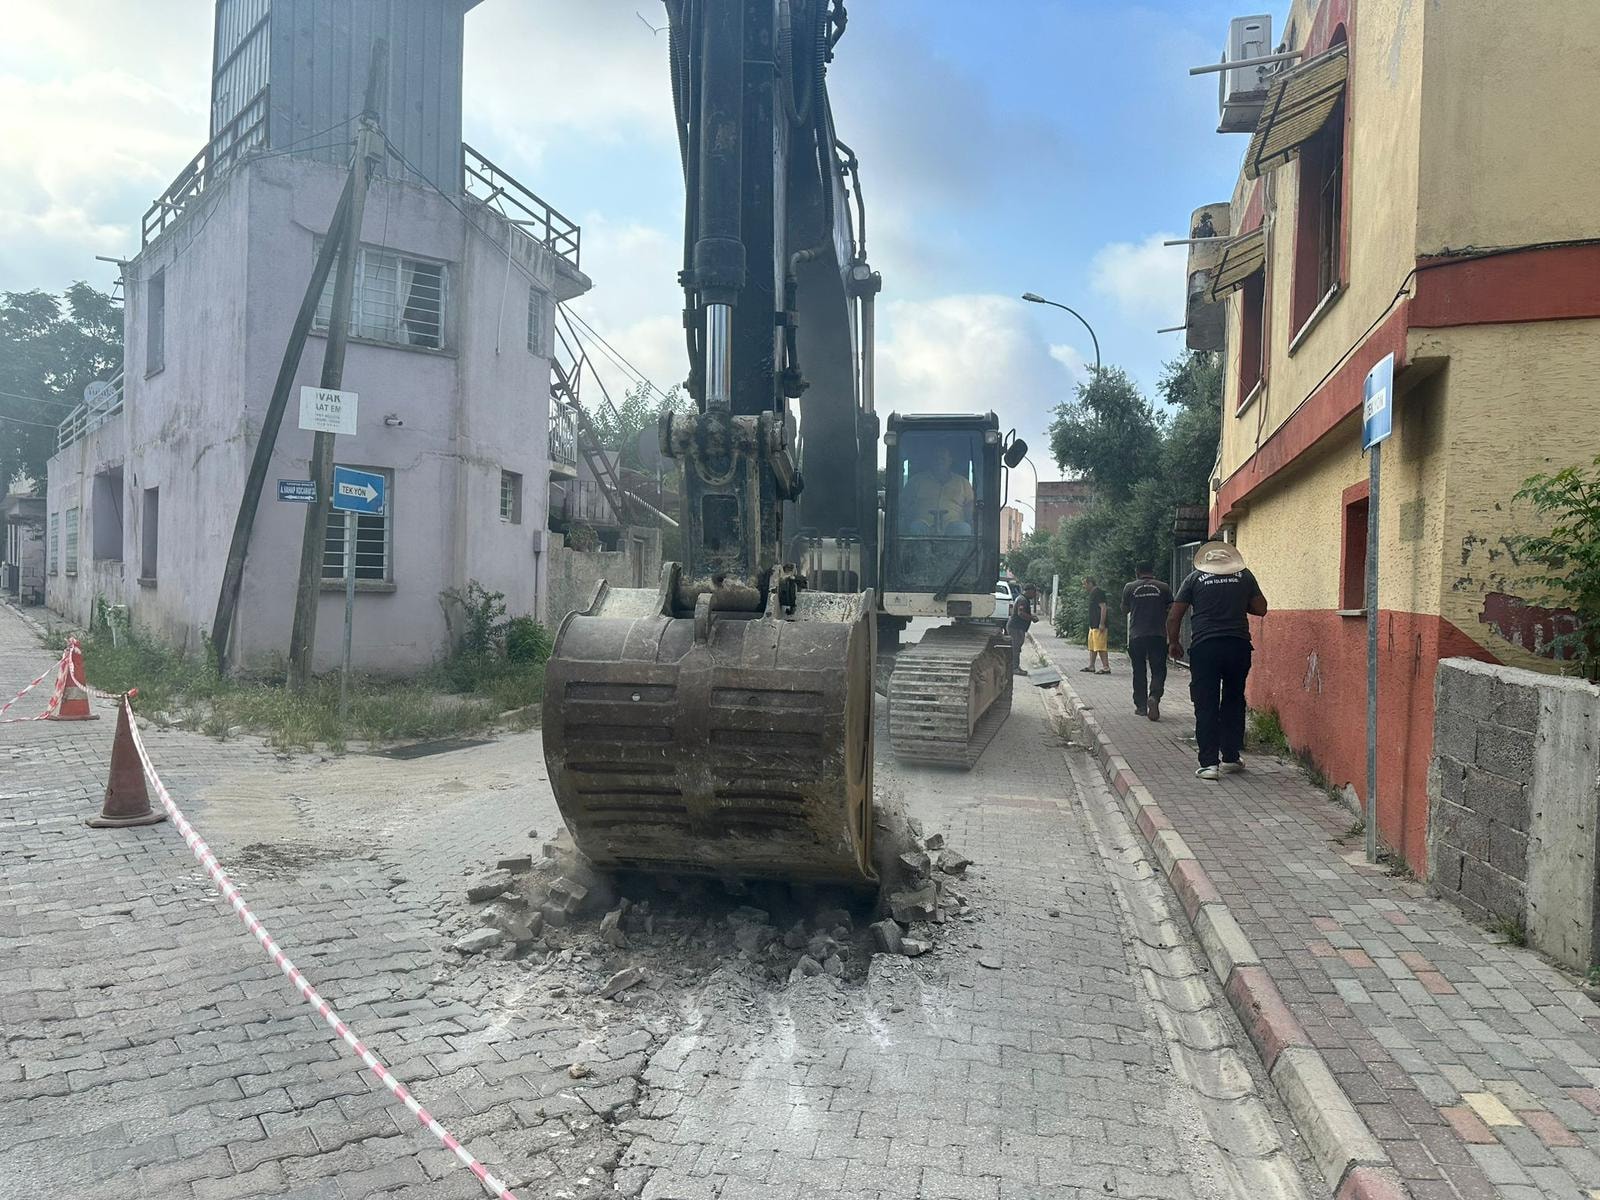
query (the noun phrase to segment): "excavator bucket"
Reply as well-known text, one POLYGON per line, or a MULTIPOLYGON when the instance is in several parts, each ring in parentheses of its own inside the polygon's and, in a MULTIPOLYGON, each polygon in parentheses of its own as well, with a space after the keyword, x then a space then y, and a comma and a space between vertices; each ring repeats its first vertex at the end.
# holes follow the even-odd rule
POLYGON ((660 590, 599 588, 587 611, 570 613, 561 624, 547 671, 543 718, 544 749, 558 806, 579 847, 598 867, 865 886, 874 884, 872 786, 873 668, 876 632, 873 595, 800 592, 792 615, 701 613, 688 619, 670 616, 677 566, 668 563, 660 590))

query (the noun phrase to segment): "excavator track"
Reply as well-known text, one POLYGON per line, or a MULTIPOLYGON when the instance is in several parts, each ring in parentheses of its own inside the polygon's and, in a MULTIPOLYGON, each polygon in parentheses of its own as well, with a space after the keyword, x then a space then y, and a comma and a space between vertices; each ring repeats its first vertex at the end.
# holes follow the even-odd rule
POLYGON ((1003 633, 985 624, 955 624, 931 629, 916 646, 898 654, 889 683, 889 728, 892 751, 902 761, 940 763, 971 769, 1010 714, 1013 693, 1008 642, 1003 633))

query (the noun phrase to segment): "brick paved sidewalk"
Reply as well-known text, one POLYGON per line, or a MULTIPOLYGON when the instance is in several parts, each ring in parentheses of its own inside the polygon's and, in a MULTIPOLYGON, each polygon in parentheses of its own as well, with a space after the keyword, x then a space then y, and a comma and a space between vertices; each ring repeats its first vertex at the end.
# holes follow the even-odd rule
POLYGON ((1087 651, 1047 634, 1034 635, 1196 855, 1256 948, 1285 999, 1418 1200, 1555 1197, 1600 1198, 1600 1010, 1569 977, 1532 953, 1499 941, 1429 894, 1424 885, 1366 865, 1358 839, 1344 840, 1353 815, 1314 788, 1293 764, 1247 754, 1247 771, 1212 784, 1197 780, 1187 673, 1171 672, 1159 724, 1133 713, 1129 662, 1114 654, 1112 676, 1083 674, 1087 651))

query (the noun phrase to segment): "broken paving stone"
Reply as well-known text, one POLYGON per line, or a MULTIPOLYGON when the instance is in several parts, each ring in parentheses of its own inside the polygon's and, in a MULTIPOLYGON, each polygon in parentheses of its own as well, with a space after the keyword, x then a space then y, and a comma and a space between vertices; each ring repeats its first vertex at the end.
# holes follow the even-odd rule
POLYGON ((614 974, 599 991, 599 996, 604 999, 612 998, 644 981, 648 977, 645 968, 635 965, 626 968, 614 974))
POLYGON ((832 978, 843 978, 843 961, 836 953, 827 957, 822 964, 824 972, 832 978))
POLYGON ((824 972, 823 965, 809 955, 803 955, 797 964, 796 968, 803 976, 812 977, 820 975, 824 972))
POLYGON ((932 943, 924 939, 909 937, 904 937, 902 941, 902 953, 908 957, 918 957, 932 949, 932 943))
POLYGON ((742 905, 729 912, 727 919, 730 924, 745 924, 766 925, 770 923, 770 915, 766 910, 746 905, 742 905))
POLYGON ((806 946, 810 936, 806 929, 804 921, 800 920, 783 936, 783 943, 788 949, 799 950, 806 946))
POLYGON ((869 926, 875 945, 880 952, 896 955, 902 954, 903 935, 900 925, 893 920, 885 919, 869 926))
POLYGON ((540 912, 529 913, 512 906, 503 900, 491 905, 482 912, 480 919, 485 926, 500 931, 506 939, 517 945, 522 945, 532 941, 542 933, 545 919, 540 912))
POLYGON ((628 944, 626 935, 621 927, 621 921, 623 914, 623 909, 619 907, 608 913, 600 923, 598 933, 602 941, 615 948, 625 948, 628 944))
POLYGON ((467 955, 479 953, 501 944, 505 940, 505 936, 500 930, 493 928, 480 928, 457 940, 452 948, 458 952, 467 955))
POLYGON ((978 958, 979 965, 987 969, 994 970, 999 970, 1002 964, 998 956, 992 955, 980 955, 978 958))
POLYGON ((847 932, 853 929, 854 925, 851 915, 848 911, 842 908, 828 908, 817 911, 813 920, 814 927, 820 931, 830 932, 836 928, 843 927, 847 932))
POLYGON ((889 898, 891 913, 895 920, 904 924, 933 919, 938 909, 938 894, 936 886, 930 884, 913 891, 904 891, 892 893, 889 898))
POLYGON ((550 901, 570 916, 576 912, 588 894, 589 888, 583 883, 569 876, 564 875, 549 886, 550 901))
POLYGON ((500 859, 497 863, 497 868, 514 872, 526 872, 531 870, 533 861, 531 856, 517 856, 500 859))
POLYGON ((971 860, 951 850, 945 850, 940 853, 938 860, 938 867, 944 874, 962 876, 971 864, 971 860))
POLYGON ((495 870, 484 875, 467 889, 467 900, 474 903, 488 901, 500 896, 512 887, 513 880, 510 872, 505 870, 495 870))
POLYGON ((929 855, 921 851, 907 851, 898 856, 899 861, 912 878, 918 880, 926 878, 931 873, 931 865, 929 855))
POLYGON ((753 955, 761 953, 776 937, 776 931, 769 926, 753 924, 740 924, 735 928, 734 940, 740 950, 753 955))
POLYGON ((939 833, 928 834, 923 843, 928 851, 937 851, 943 848, 945 844, 944 834, 939 833))

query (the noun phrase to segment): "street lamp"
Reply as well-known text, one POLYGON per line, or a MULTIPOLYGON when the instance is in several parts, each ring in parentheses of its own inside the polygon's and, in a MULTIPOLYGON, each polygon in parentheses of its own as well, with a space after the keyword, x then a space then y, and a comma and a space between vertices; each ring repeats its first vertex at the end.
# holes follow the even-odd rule
POLYGON ((1094 347, 1096 358, 1095 370, 1097 378, 1101 370, 1101 362, 1100 351, 1097 338, 1094 331, 1085 318, 1073 309, 1066 305, 1040 296, 1031 292, 1026 292, 1021 297, 1024 301, 1053 306, 1066 311, 1082 323, 1089 334, 1094 347))

